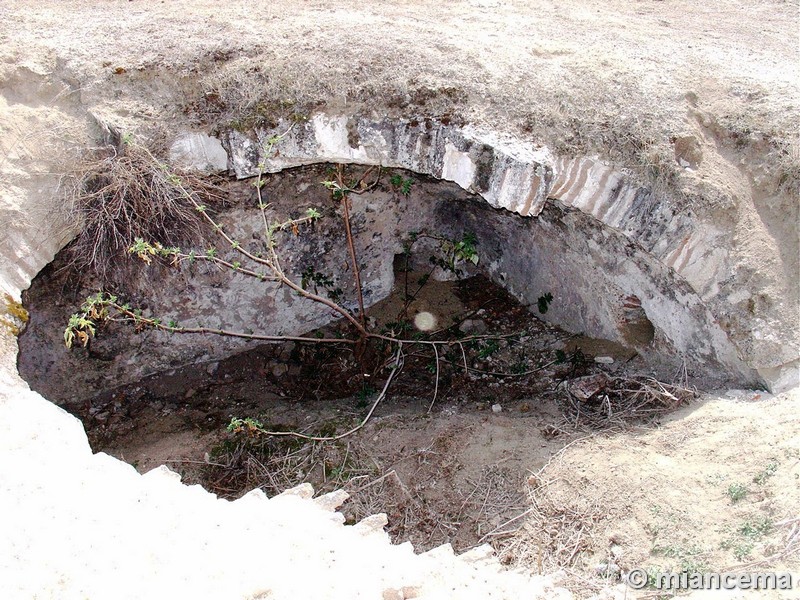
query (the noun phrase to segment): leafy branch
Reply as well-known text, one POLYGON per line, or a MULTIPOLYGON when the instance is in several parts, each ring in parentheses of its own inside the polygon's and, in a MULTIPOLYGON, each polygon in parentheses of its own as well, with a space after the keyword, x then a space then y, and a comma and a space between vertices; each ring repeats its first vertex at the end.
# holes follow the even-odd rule
MULTIPOLYGON (((373 183, 367 183, 367 179, 374 167, 367 169, 360 179, 345 183, 344 169, 341 164, 336 166, 335 178, 321 183, 329 190, 334 200, 339 200, 341 204, 348 247, 350 255, 358 298, 359 308, 359 317, 363 332, 365 338, 367 328, 363 297, 363 288, 361 282, 359 266, 353 240, 351 225, 349 194, 362 194, 372 189, 379 183, 381 168, 377 169, 377 175, 373 183)), ((362 342, 367 341, 362 338, 362 342)))
MULTIPOLYGON (((121 302, 117 296, 101 291, 87 298, 78 312, 71 316, 64 331, 64 343, 70 348, 77 344, 87 347, 104 322, 131 323, 138 329, 153 329, 172 334, 210 334, 272 342, 288 341, 338 344, 352 347, 358 361, 365 356, 369 342, 373 340, 395 349, 390 360, 377 369, 391 368, 384 387, 364 421, 359 427, 333 439, 348 435, 363 426, 387 391, 391 382, 403 366, 403 345, 423 345, 432 348, 436 364, 436 384, 429 411, 438 397, 440 347, 461 346, 467 342, 494 338, 498 336, 473 336, 456 340, 439 340, 420 334, 405 340, 402 327, 398 332, 374 332, 369 330, 366 318, 361 277, 351 224, 351 196, 365 193, 375 188, 381 179, 381 167, 368 167, 358 179, 347 178, 343 165, 336 166, 330 179, 322 182, 340 208, 358 301, 357 315, 339 303, 342 293, 333 280, 311 268, 304 270, 299 281, 289 275, 282 266, 279 250, 281 235, 300 235, 323 216, 319 209, 310 206, 301 216, 280 220, 271 218, 269 205, 265 196, 266 161, 282 138, 288 134, 289 130, 282 134, 268 138, 263 147, 257 175, 253 183, 263 226, 263 251, 255 251, 240 243, 213 214, 185 178, 172 171, 146 148, 137 145, 130 138, 124 144, 135 147, 136 155, 150 161, 148 169, 151 179, 170 191, 169 197, 186 204, 213 230, 227 250, 223 253, 214 244, 202 250, 189 250, 136 236, 126 250, 149 266, 155 259, 176 268, 185 263, 206 262, 240 275, 287 287, 304 299, 325 306, 341 317, 352 329, 354 336, 325 338, 278 335, 265 335, 197 325, 183 326, 175 320, 145 315, 143 310, 121 302)), ((421 237, 438 240, 443 255, 439 265, 458 274, 458 266, 465 262, 478 263, 477 241, 474 235, 466 234, 458 241, 424 234, 413 234, 407 250, 421 237)), ((393 179, 392 183, 400 188, 401 193, 408 195, 413 180, 393 179)), ((261 426, 255 422, 242 422, 233 425, 240 430, 258 431, 261 426)), ((261 432, 286 436, 285 432, 261 432)))
POLYGON ((326 338, 278 335, 267 335, 232 331, 222 328, 215 328, 200 326, 181 327, 175 320, 165 321, 161 318, 144 316, 142 310, 118 302, 117 296, 100 292, 86 299, 81 308, 81 312, 71 315, 64 333, 66 347, 71 348, 77 339, 85 348, 96 334, 98 324, 104 322, 127 322, 135 324, 137 328, 151 328, 170 333, 185 334, 210 334, 263 341, 278 342, 290 341, 316 343, 331 343, 351 345, 356 341, 345 338, 326 338))

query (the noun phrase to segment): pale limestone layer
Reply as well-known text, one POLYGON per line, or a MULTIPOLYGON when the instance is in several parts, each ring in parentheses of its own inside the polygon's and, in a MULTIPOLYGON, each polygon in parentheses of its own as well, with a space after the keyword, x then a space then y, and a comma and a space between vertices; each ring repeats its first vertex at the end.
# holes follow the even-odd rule
POLYGON ((227 169, 227 154, 218 139, 203 133, 187 133, 177 137, 173 142, 170 148, 170 162, 175 168, 210 173, 217 172, 227 169))
POLYGON ((258 131, 253 135, 233 130, 228 132, 225 142, 230 157, 229 166, 236 176, 242 178, 254 176, 262 165, 264 172, 276 172, 289 167, 326 161, 363 164, 402 168, 455 182, 464 189, 481 195, 493 206, 506 209, 526 216, 539 214, 547 197, 552 171, 553 156, 546 148, 539 148, 529 143, 499 136, 470 127, 456 127, 429 120, 411 121, 370 120, 317 114, 306 122, 280 126, 271 131, 258 131), (263 147, 274 135, 282 135, 279 145, 280 151, 277 157, 263 156, 263 147))

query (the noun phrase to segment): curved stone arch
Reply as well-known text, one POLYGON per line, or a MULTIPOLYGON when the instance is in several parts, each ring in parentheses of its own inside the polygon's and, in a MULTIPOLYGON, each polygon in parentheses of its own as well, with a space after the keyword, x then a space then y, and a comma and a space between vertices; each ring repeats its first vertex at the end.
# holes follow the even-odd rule
POLYGON ((478 194, 494 207, 508 210, 524 216, 538 216, 548 199, 554 199, 594 217, 639 244, 682 277, 705 299, 713 296, 727 256, 724 245, 716 243, 725 233, 707 228, 701 231, 685 218, 679 219, 670 204, 629 179, 624 173, 598 159, 587 157, 556 157, 548 148, 467 125, 462 127, 433 120, 383 120, 317 114, 304 123, 283 123, 273 129, 247 133, 230 129, 225 135, 223 143, 228 153, 230 170, 239 178, 255 176, 262 161, 265 172, 275 172, 291 167, 320 162, 337 162, 401 168, 453 182, 469 192, 478 194), (262 157, 260 148, 269 137, 284 133, 278 157, 262 157))
POLYGON ((729 380, 750 384, 759 380, 716 319, 713 310, 721 279, 728 269, 725 232, 705 223, 698 224, 678 212, 668 197, 659 197, 648 188, 636 184, 626 174, 594 157, 556 157, 548 148, 469 125, 462 126, 433 120, 377 119, 319 113, 302 123, 280 123, 275 128, 250 131, 228 130, 220 143, 227 153, 227 168, 239 178, 253 177, 260 171, 273 173, 296 166, 325 162, 371 165, 404 169, 455 183, 468 192, 481 196, 489 205, 527 217, 538 217, 548 201, 578 211, 626 238, 684 286, 678 303, 663 302, 657 293, 639 298, 635 289, 626 289, 620 298, 636 298, 645 312, 673 343, 678 352, 690 356, 705 356, 709 373, 720 366, 729 374, 729 380), (263 156, 263 147, 274 135, 282 135, 277 156, 263 156))
MULTIPOLYGON (((548 201, 574 209, 631 241, 685 286, 677 290, 678 302, 667 301, 657 293, 637 298, 646 314, 667 336, 679 353, 700 355, 712 372, 720 364, 734 382, 751 383, 759 381, 718 323, 715 313, 725 310, 726 300, 718 297, 719 283, 729 270, 725 232, 708 223, 697 223, 677 214, 668 198, 660 198, 598 159, 555 157, 547 148, 471 126, 460 126, 433 121, 381 120, 319 114, 302 123, 280 124, 276 129, 247 132, 229 130, 221 142, 198 132, 179 136, 172 147, 173 160, 186 166, 231 171, 240 179, 255 175, 262 161, 267 173, 318 162, 341 162, 401 168, 451 181, 486 200, 489 205, 529 217, 539 216, 548 201), (268 137, 286 131, 277 157, 262 158, 259 150, 268 137)), ((50 222, 11 228, 1 250, 7 261, 1 286, 15 297, 69 238, 69 231, 61 225, 56 236, 50 222)), ((637 294, 636 289, 622 287, 621 301, 637 294)))

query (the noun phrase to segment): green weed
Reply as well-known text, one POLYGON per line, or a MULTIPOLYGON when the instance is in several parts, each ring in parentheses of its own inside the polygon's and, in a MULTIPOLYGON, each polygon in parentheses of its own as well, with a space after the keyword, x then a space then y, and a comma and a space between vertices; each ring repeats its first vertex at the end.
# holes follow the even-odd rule
POLYGON ((746 497, 749 492, 748 488, 744 484, 738 483, 734 483, 729 486, 727 490, 727 494, 731 501, 734 504, 742 500, 746 497))
POLYGON ((395 174, 390 177, 390 182, 394 187, 399 189, 400 193, 405 196, 409 196, 412 187, 414 182, 412 179, 404 178, 399 174, 395 174))
POLYGON ((549 292, 538 298, 537 303, 538 309, 541 314, 545 314, 548 312, 550 305, 554 298, 552 294, 549 292))
POLYGON ((778 463, 776 461, 772 461, 760 472, 753 477, 753 482, 759 485, 763 485, 766 481, 776 473, 778 467, 778 463))

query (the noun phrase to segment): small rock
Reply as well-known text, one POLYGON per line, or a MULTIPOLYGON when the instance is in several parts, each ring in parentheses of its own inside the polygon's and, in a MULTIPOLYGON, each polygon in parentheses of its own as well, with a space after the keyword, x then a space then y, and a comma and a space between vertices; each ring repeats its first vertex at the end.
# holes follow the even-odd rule
POLYGON ((496 404, 492 405, 492 412, 495 413, 500 413, 502 410, 502 406, 499 404, 496 404))
POLYGON ((583 401, 587 400, 599 392, 607 388, 611 384, 609 379, 604 373, 578 378, 570 382, 568 386, 568 391, 578 399, 583 401))
POLYGON ((289 360, 297 345, 293 342, 286 342, 282 347, 279 356, 282 360, 287 361, 289 360))
POLYGON ((289 367, 283 363, 279 363, 272 367, 272 374, 276 377, 280 377, 284 375, 289 371, 289 367))
POLYGON ((600 364, 612 364, 615 362, 613 357, 607 356, 597 356, 594 358, 594 362, 600 364))
POLYGON ((193 388, 188 389, 184 395, 184 399, 188 399, 194 396, 197 392, 197 390, 193 388))
POLYGON ((599 563, 595 568, 596 573, 600 576, 604 577, 608 577, 620 574, 620 567, 611 561, 610 563, 599 563))
POLYGON ((416 598, 419 596, 420 590, 417 586, 405 586, 402 588, 403 596, 404 600, 411 600, 416 598))
POLYGON ((206 367, 206 372, 209 376, 213 376, 216 372, 219 366, 219 362, 215 362, 210 364, 206 367))
POLYGON ((530 403, 525 402, 521 404, 519 408, 520 412, 529 412, 531 409, 530 403))
POLYGON ((468 319, 459 324, 459 329, 463 334, 478 335, 483 334, 487 330, 487 326, 484 320, 476 319, 468 319))

